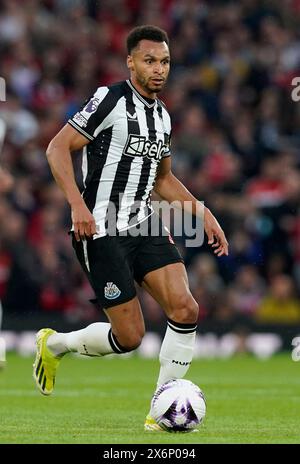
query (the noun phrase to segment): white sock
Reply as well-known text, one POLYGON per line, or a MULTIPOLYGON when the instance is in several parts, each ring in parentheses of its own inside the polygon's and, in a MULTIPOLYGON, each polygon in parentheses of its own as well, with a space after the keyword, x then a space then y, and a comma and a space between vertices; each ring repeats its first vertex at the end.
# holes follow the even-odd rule
POLYGON ((57 333, 50 335, 47 341, 47 346, 55 356, 60 355, 70 352, 76 352, 83 355, 92 356, 102 356, 113 353, 122 353, 126 351, 121 347, 112 333, 111 328, 111 324, 107 323, 93 323, 83 329, 67 333, 57 333))
POLYGON ((194 349, 197 324, 181 324, 168 319, 168 325, 161 348, 159 358, 161 366, 157 386, 159 386, 169 380, 179 378, 183 378, 187 372, 192 361, 194 349))

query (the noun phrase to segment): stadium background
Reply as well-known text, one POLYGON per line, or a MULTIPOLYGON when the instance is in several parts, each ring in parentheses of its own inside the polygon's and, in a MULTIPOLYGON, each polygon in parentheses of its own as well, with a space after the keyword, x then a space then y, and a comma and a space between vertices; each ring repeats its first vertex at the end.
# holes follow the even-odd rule
MULTIPOLYGON (((0 117, 6 121, 8 129, 0 161, 14 176, 15 183, 11 191, 2 194, 0 201, 0 294, 4 309, 3 331, 34 331, 45 325, 61 330, 73 330, 103 318, 89 302, 93 294, 75 258, 67 233, 70 222, 70 212, 63 196, 54 183, 45 156, 45 149, 53 136, 97 86, 119 81, 127 77, 125 39, 129 30, 136 25, 154 24, 167 30, 170 37, 172 64, 168 85, 161 97, 167 105, 173 121, 172 155, 174 172, 194 195, 211 208, 225 230, 230 246, 230 257, 215 258, 208 246, 186 249, 177 241, 185 258, 192 292, 200 305, 199 332, 202 336, 202 354, 230 353, 258 349, 258 354, 266 355, 279 348, 291 349, 292 339, 300 333, 300 170, 300 103, 292 100, 292 79, 300 74, 299 12, 300 2, 296 0, 278 1, 241 0, 237 1, 163 0, 149 1, 127 0, 100 1, 70 0, 1 0, 0 5, 0 76, 4 77, 7 85, 7 101, 0 104, 0 117), (257 338, 258 332, 272 335, 257 338)), ((150 296, 139 290, 148 332, 162 334, 165 329, 165 318, 161 309, 150 296)), ((81 156, 74 156, 77 174, 81 156)), ((148 350, 157 340, 153 334, 148 350)))

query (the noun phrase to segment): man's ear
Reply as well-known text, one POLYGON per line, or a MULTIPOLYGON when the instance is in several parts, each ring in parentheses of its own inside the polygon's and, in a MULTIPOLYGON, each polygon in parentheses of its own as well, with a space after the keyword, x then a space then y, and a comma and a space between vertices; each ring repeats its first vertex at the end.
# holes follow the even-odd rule
POLYGON ((134 66, 132 57, 133 56, 129 55, 127 57, 127 66, 130 71, 133 71, 134 66))

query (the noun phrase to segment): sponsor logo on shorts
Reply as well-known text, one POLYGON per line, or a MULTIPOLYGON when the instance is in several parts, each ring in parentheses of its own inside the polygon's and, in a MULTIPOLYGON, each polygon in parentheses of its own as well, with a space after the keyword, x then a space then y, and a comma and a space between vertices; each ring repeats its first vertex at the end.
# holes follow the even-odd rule
POLYGON ((104 294, 106 299, 110 299, 109 300, 118 298, 120 296, 121 292, 117 286, 112 282, 107 282, 105 287, 104 290, 104 294))

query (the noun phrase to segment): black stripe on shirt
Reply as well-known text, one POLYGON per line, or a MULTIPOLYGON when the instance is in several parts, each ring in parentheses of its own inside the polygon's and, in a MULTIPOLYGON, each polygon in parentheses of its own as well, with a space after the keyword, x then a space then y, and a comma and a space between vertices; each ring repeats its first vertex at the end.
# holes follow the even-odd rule
MULTIPOLYGON (((129 217, 129 222, 131 226, 135 223, 134 216, 137 216, 139 212, 142 199, 145 193, 149 178, 152 162, 146 155, 143 160, 143 164, 137 189, 134 200, 129 217)), ((148 131, 148 139, 151 141, 156 141, 156 133, 154 117, 153 111, 155 110, 144 105, 146 115, 146 119, 148 131)), ((147 205, 147 211, 145 212, 145 216, 149 215, 151 212, 149 207, 147 205)), ((149 197, 147 201, 149 204, 149 197)))
POLYGON ((113 127, 110 128, 102 132, 92 143, 87 146, 87 161, 88 165, 87 176, 85 182, 86 187, 83 193, 83 198, 89 210, 92 212, 95 206, 97 194, 98 189, 103 168, 106 162, 112 137, 112 133, 113 127))
MULTIPOLYGON (((128 156, 123 152, 120 159, 115 176, 111 191, 110 198, 110 202, 114 203, 116 210, 115 219, 118 220, 118 214, 121 205, 122 195, 124 192, 129 178, 131 166, 134 159, 134 157, 128 156)), ((133 101, 133 95, 131 90, 127 87, 126 89, 125 98, 126 103, 127 131, 128 134, 134 134, 139 135, 140 131, 139 120, 138 122, 136 111, 136 107, 133 101)), ((113 218, 109 218, 110 220, 109 222, 107 216, 106 219, 105 226, 107 230, 109 223, 109 228, 113 227, 114 231, 117 225, 112 223, 113 218)), ((105 214, 108 215, 109 211, 105 214)))

